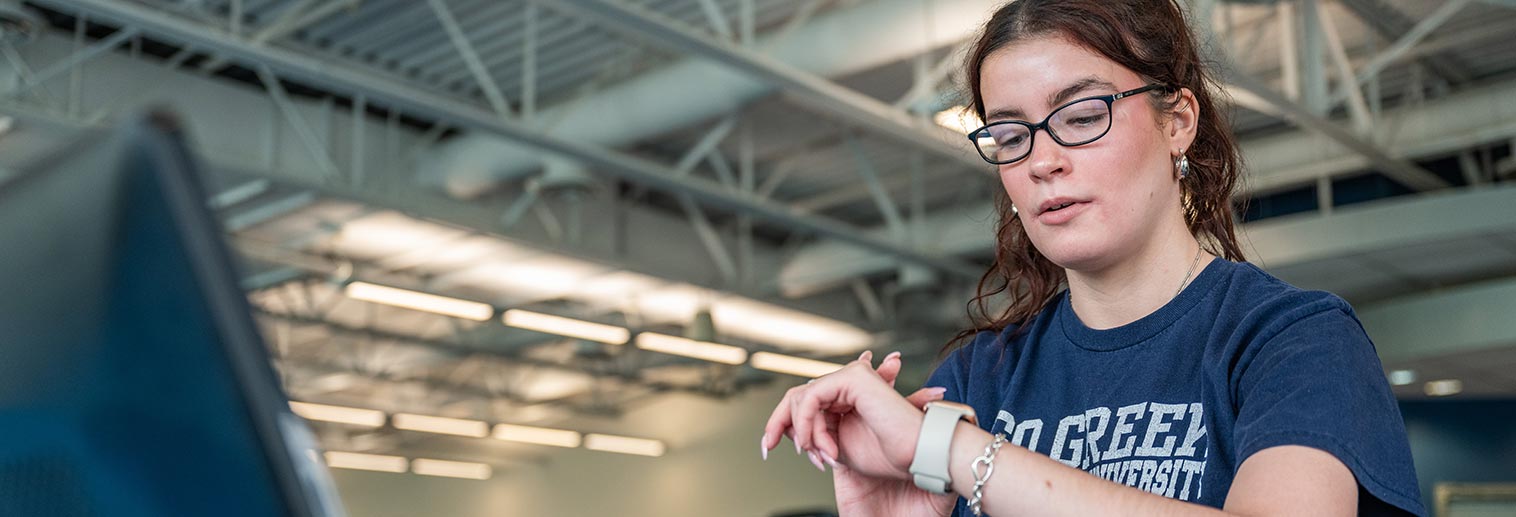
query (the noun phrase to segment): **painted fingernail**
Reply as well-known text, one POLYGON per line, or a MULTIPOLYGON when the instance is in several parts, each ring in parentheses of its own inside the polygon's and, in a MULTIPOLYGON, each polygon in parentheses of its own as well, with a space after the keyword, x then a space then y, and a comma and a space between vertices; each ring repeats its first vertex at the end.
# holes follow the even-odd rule
POLYGON ((862 355, 861 354, 859 359, 871 364, 873 355, 872 350, 864 351, 862 355))
POLYGON ((766 461, 768 457, 769 450, 766 445, 767 439, 767 433, 761 437, 760 444, 761 454, 764 461, 766 461))
POLYGON ((826 472, 825 468, 815 452, 808 452, 807 454, 811 462, 822 472, 826 472))
POLYGON ((793 445, 794 444, 797 455, 803 454, 802 453, 801 449, 798 443, 798 442, 792 441, 793 445))
POLYGON ((940 396, 946 393, 946 387, 930 387, 927 391, 935 396, 940 396))
POLYGON ((826 464, 830 465, 835 469, 841 467, 839 463, 834 459, 824 452, 819 453, 819 454, 826 464))
POLYGON ((887 355, 885 358, 886 361, 890 359, 891 358, 897 358, 901 356, 902 355, 900 351, 894 351, 887 355))

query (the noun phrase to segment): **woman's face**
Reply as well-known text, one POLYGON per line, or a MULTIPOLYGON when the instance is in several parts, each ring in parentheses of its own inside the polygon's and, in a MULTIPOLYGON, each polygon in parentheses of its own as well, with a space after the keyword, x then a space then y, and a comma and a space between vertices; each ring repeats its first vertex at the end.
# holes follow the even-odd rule
MULTIPOLYGON (((1135 254, 1174 223, 1183 228, 1179 186, 1174 171, 1174 160, 1193 137, 1193 132, 1176 131, 1169 117, 1160 117, 1144 93, 1113 102, 1109 132, 1094 142, 1074 147, 1061 147, 1042 129, 1033 134, 1030 155, 1016 162, 999 166, 999 176, 1034 246, 1058 266, 1076 270, 1100 270, 1135 254), (1074 204, 1059 209, 1048 208, 1070 202, 1074 204)), ((992 52, 981 66, 981 90, 987 121, 1020 120, 1035 124, 1069 101, 1094 96, 1113 94, 1145 86, 1143 78, 1115 62, 1061 37, 1045 37, 1019 42, 992 52)))

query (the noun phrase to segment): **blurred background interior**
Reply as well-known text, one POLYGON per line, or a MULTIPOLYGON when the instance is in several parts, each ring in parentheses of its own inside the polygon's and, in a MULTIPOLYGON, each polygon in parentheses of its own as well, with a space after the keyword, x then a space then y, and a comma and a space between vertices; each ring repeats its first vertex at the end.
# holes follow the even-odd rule
MULTIPOLYGON (((830 477, 780 448, 766 464, 752 447, 782 390, 868 351, 904 351, 903 393, 921 386, 945 341, 966 324, 964 305, 992 256, 996 178, 961 136, 975 125, 958 94, 963 45, 998 0, 0 0, 0 176, 62 145, 81 128, 108 126, 149 106, 168 106, 185 120, 227 239, 241 261, 240 277, 296 413, 309 419, 352 515, 820 515, 833 511, 830 477)), ((1249 258, 1289 283, 1339 294, 1355 305, 1402 403, 1427 503, 1439 515, 1512 515, 1516 497, 1516 42, 1516 2, 1509 0, 1193 0, 1185 2, 1221 74, 1248 171, 1238 199, 1249 258)))

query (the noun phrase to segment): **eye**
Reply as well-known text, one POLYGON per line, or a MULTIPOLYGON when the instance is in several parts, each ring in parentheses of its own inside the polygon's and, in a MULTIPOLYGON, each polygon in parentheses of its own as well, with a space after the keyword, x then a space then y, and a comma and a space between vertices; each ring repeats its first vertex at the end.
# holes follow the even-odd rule
POLYGON ((1066 119, 1067 123, 1074 126, 1096 126, 1104 123, 1107 115, 1102 112, 1077 114, 1071 116, 1066 119))

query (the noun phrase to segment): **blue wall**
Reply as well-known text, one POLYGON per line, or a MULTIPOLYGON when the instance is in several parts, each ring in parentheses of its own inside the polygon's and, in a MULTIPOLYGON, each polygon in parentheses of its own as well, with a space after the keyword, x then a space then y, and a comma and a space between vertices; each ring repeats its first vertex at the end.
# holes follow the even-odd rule
POLYGON ((1404 417, 1421 488, 1424 505, 1430 513, 1433 509, 1432 489, 1437 482, 1516 482, 1516 400, 1442 400, 1438 401, 1402 401, 1399 406, 1404 417))

